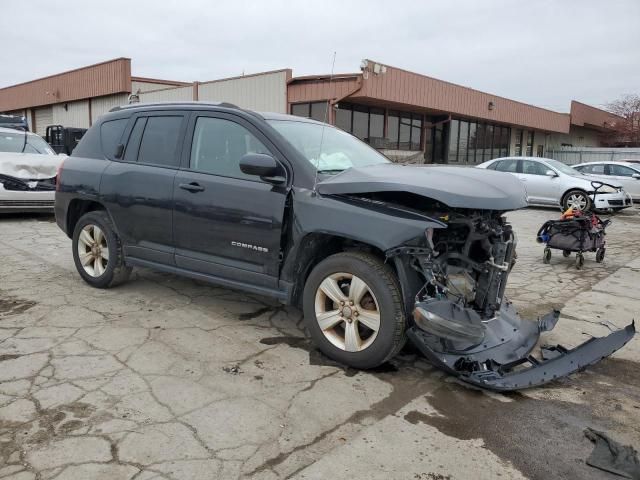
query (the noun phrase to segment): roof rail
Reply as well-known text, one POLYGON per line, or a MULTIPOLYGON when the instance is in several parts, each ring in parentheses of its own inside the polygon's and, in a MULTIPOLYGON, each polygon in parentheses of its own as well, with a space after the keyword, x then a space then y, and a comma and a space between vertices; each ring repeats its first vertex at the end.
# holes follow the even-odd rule
POLYGON ((191 101, 168 101, 166 102, 132 103, 132 104, 117 106, 110 109, 109 112, 113 112, 123 110, 144 107, 180 106, 214 106, 233 109, 241 109, 238 106, 227 102, 213 102, 191 101))

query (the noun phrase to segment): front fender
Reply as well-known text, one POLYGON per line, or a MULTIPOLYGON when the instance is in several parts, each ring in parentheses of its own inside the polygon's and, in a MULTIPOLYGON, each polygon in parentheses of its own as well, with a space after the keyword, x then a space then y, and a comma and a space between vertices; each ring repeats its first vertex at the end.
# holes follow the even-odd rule
POLYGON ((382 203, 367 202, 357 199, 344 196, 324 196, 316 194, 309 190, 297 190, 292 197, 296 225, 303 234, 320 233, 344 237, 373 246, 382 251, 399 246, 416 238, 424 238, 425 228, 446 228, 446 224, 430 217, 382 203))

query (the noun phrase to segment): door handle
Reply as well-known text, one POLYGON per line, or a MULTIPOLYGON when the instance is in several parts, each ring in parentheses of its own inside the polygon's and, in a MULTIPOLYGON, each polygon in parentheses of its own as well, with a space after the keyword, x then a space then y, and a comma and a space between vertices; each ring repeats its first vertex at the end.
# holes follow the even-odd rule
POLYGON ((179 188, 192 192, 192 193, 204 191, 205 189, 204 187, 195 182, 192 182, 187 184, 183 183, 184 184, 179 184, 179 188))

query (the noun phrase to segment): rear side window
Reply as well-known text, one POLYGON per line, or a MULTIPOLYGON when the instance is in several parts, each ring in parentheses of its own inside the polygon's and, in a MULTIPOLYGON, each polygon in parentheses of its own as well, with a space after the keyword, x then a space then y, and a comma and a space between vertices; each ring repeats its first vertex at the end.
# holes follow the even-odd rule
POLYGON ((102 151, 105 157, 110 159, 114 159, 116 151, 117 145, 121 143, 121 139, 129 119, 118 119, 116 120, 106 121, 101 124, 100 130, 102 151))
POLYGON ((129 138, 124 155, 124 160, 128 162, 136 162, 139 148, 144 130, 147 121, 147 117, 142 117, 137 119, 129 138))
POLYGON ((518 172, 517 171, 517 160, 502 160, 497 162, 496 161, 496 165, 495 169, 498 171, 514 173, 518 172))
POLYGON ((605 172, 605 168, 604 164, 597 164, 593 165, 583 165, 585 166, 578 167, 581 172, 591 174, 604 174, 605 172))
POLYGON ((177 167, 179 163, 179 159, 177 150, 181 124, 183 120, 183 116, 153 116, 147 118, 138 154, 138 162, 164 166, 173 166, 177 167))

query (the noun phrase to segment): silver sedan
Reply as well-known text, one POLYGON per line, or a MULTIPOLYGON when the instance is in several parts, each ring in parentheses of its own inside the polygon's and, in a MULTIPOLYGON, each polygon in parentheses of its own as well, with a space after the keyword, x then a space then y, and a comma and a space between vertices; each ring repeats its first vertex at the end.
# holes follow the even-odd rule
POLYGON ((615 182, 610 181, 605 176, 599 177, 587 176, 558 161, 552 159, 533 157, 507 157, 491 160, 481 164, 476 167, 511 173, 522 181, 527 194, 527 200, 530 205, 551 206, 561 205, 563 209, 574 208, 584 210, 591 206, 598 210, 619 210, 630 207, 632 203, 631 197, 615 182), (592 183, 598 181, 616 186, 603 185, 599 188, 595 197, 592 183))
POLYGON ((572 167, 583 174, 591 176, 606 177, 609 183, 620 184, 626 192, 630 194, 634 201, 640 202, 640 163, 604 161, 602 162, 592 162, 579 164, 572 167))

